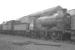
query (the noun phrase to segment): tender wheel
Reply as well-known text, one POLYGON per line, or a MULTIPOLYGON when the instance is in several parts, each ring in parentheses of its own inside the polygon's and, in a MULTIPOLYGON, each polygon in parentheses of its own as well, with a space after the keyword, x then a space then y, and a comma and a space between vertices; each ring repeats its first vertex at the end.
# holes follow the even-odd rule
POLYGON ((71 33, 66 32, 66 33, 63 34, 62 39, 63 40, 71 40, 71 33))

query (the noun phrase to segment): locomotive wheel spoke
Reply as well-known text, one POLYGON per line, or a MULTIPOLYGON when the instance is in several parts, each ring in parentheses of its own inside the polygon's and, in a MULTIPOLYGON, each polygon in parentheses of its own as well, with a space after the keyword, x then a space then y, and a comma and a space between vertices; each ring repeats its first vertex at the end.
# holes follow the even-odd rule
POLYGON ((51 33, 51 39, 54 40, 58 40, 60 38, 60 34, 55 32, 51 33))

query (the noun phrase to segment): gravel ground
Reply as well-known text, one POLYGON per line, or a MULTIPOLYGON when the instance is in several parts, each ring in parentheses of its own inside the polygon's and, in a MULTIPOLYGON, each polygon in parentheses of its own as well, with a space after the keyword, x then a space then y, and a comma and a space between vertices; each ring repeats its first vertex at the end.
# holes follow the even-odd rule
POLYGON ((23 37, 16 36, 4 35, 0 35, 0 50, 75 50, 75 45, 73 44, 66 43, 58 42, 59 41, 55 42, 49 41, 39 40, 31 39, 23 37))

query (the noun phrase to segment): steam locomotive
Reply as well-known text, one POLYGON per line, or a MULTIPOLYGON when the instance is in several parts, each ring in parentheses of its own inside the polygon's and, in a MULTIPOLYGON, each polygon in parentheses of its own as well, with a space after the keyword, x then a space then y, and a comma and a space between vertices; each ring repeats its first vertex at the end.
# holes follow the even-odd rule
POLYGON ((53 15, 49 16, 47 15, 42 17, 36 18, 33 20, 31 20, 31 23, 22 23, 19 21, 11 20, 13 21, 8 21, 8 22, 1 25, 0 26, 0 33, 3 34, 9 34, 22 36, 32 38, 34 38, 37 39, 35 38, 40 39, 50 40, 48 39, 57 40, 71 40, 71 36, 73 32, 74 34, 74 31, 75 27, 72 26, 75 26, 74 24, 75 24, 74 22, 75 18, 74 20, 75 17, 72 17, 69 13, 63 12, 63 13, 60 11, 59 11, 53 15))

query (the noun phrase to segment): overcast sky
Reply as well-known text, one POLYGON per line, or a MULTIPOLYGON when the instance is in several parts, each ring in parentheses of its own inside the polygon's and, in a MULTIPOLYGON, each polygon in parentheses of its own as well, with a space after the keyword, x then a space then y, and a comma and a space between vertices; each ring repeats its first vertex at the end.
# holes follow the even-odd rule
POLYGON ((54 7, 58 5, 62 6, 64 8, 71 9, 75 9, 75 5, 74 7, 75 1, 73 0, 0 0, 0 23, 4 22, 2 21, 7 21, 15 19, 18 19, 22 17, 30 14, 33 13, 44 10, 49 8, 54 7))

